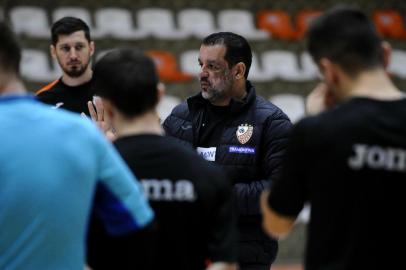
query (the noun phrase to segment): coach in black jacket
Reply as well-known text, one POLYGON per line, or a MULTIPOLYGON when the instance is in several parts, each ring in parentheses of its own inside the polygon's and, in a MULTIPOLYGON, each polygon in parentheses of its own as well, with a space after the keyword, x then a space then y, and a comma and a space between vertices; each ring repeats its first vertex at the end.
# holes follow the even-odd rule
POLYGON ((175 137, 197 149, 201 156, 222 166, 234 184, 237 208, 239 213, 239 262, 241 270, 255 269, 268 270, 277 253, 277 242, 268 238, 261 229, 261 218, 259 210, 259 197, 261 192, 271 181, 279 176, 283 157, 291 125, 287 116, 278 108, 255 93, 255 89, 247 79, 252 57, 251 49, 247 41, 242 37, 233 33, 221 32, 210 35, 203 40, 199 55, 201 92, 176 107, 165 121, 163 125, 167 135, 175 137))

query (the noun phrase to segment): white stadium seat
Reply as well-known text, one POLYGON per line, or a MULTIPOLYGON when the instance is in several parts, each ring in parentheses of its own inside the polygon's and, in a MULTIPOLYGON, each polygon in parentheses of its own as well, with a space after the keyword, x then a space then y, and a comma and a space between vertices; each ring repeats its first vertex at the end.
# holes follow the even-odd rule
POLYGON ((95 11, 95 22, 99 31, 100 35, 105 37, 108 36, 121 39, 137 39, 144 38, 147 34, 134 28, 134 25, 131 12, 128 10, 121 8, 103 8, 95 11))
POLYGON ((35 82, 48 82, 54 80, 60 76, 59 68, 54 68, 56 69, 51 68, 49 60, 49 54, 44 52, 40 50, 28 49, 24 49, 22 53, 21 72, 23 77, 28 80, 35 82))
POLYGON ((391 58, 388 69, 390 73, 400 78, 405 79, 406 77, 406 53, 405 51, 397 50, 393 49, 391 54, 391 58))
POLYGON ((179 29, 185 32, 189 35, 192 35, 199 38, 203 38, 212 33, 217 32, 213 15, 210 11, 202 9, 191 8, 189 9, 185 9, 181 10, 178 14, 179 29))
POLYGON ((92 21, 91 15, 87 9, 80 7, 67 6, 63 7, 60 7, 54 10, 52 18, 53 18, 53 22, 54 22, 64 17, 69 16, 78 18, 82 20, 88 25, 90 29, 90 33, 92 38, 96 38, 100 37, 100 35, 98 31, 94 25, 92 21))
POLYGON ((294 123, 301 119, 305 114, 305 104, 304 99, 302 96, 293 94, 279 94, 270 98, 270 101, 277 106, 283 110, 288 116, 291 120, 293 124, 294 123))
POLYGON ((24 6, 13 7, 9 13, 12 26, 16 34, 24 34, 30 37, 39 38, 45 38, 49 39, 50 37, 49 23, 46 11, 43 9, 38 7, 24 6))
POLYGON ((166 39, 183 39, 187 36, 187 32, 177 30, 175 23, 174 17, 171 10, 160 8, 145 8, 137 11, 137 20, 138 26, 141 31, 144 31, 148 34, 153 36, 157 38, 166 39))
POLYGON ((189 51, 184 51, 180 56, 180 68, 182 72, 187 73, 193 75, 198 75, 200 71, 200 67, 198 63, 199 51, 197 50, 187 50, 189 51))
POLYGON ((168 117, 171 112, 173 108, 177 105, 181 103, 181 99, 177 97, 170 95, 164 95, 160 102, 159 103, 157 109, 159 116, 162 122, 168 117))
POLYGON ((248 79, 252 81, 262 82, 267 81, 271 80, 270 79, 269 75, 262 69, 257 56, 254 52, 253 54, 251 67, 250 69, 248 79))
POLYGON ((263 52, 262 59, 264 71, 270 76, 270 80, 275 79, 281 79, 293 81, 300 81, 304 80, 303 74, 300 68, 299 68, 297 56, 291 51, 273 50, 271 51, 263 52))
POLYGON ((248 39, 256 39, 261 40, 268 39, 270 36, 268 32, 261 30, 256 29, 252 15, 249 11, 241 10, 235 10, 231 9, 229 10, 224 10, 219 12, 218 17, 218 24, 221 31, 227 31, 234 32, 243 36, 248 39))

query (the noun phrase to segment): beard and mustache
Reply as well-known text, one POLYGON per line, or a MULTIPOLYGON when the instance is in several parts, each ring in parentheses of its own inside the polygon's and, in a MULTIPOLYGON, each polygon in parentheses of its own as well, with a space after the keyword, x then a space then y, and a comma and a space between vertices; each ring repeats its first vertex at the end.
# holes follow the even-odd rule
POLYGON ((63 70, 69 77, 75 78, 79 77, 84 74, 89 64, 89 62, 88 62, 84 64, 83 65, 81 61, 74 60, 76 61, 72 61, 68 62, 67 67, 64 67, 63 70))

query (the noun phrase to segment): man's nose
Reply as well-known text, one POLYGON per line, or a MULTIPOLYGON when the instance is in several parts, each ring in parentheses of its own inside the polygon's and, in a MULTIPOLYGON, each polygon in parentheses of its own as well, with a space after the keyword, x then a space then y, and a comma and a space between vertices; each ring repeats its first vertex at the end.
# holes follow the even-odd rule
POLYGON ((207 78, 209 76, 208 73, 207 69, 203 66, 200 68, 199 77, 200 79, 205 78, 207 78))
POLYGON ((71 58, 72 58, 76 59, 78 55, 77 56, 77 52, 76 49, 72 47, 69 52, 70 59, 71 58))

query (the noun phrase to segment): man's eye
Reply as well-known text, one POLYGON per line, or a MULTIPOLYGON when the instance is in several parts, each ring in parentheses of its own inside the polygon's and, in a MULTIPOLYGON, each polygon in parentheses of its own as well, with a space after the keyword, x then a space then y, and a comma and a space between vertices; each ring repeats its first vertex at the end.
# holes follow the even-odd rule
POLYGON ((81 50, 85 47, 82 45, 76 45, 75 48, 77 50, 81 50))
POLYGON ((61 50, 65 52, 69 52, 70 48, 71 47, 65 46, 60 48, 62 49, 61 50))

